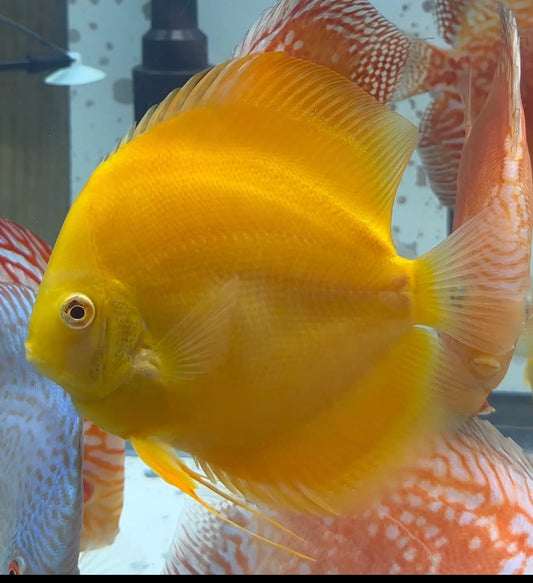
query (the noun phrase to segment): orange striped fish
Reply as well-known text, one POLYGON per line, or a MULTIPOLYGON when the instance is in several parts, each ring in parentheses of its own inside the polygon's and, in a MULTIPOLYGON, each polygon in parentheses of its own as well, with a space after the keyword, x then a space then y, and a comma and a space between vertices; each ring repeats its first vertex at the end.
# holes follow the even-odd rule
POLYGON ((119 522, 123 505, 124 481, 124 466, 125 444, 123 439, 104 431, 88 420, 84 419, 83 477, 84 499, 80 551, 94 550, 112 544, 119 531, 119 522))
MULTIPOLYGON (((284 524, 307 540, 299 550, 313 557, 316 561, 306 561, 260 541, 230 526, 187 499, 164 566, 163 574, 527 574, 533 574, 533 468, 525 453, 510 439, 504 437, 489 421, 471 418, 455 435, 437 438, 430 453, 418 460, 416 466, 397 489, 360 515, 320 518, 266 510, 268 516, 284 524)), ((225 501, 212 502, 218 511, 247 528, 286 545, 290 541, 278 530, 225 501)))
MULTIPOLYGON (((105 432, 88 420, 84 420, 83 429, 83 487, 84 501, 80 551, 93 550, 111 544, 117 535, 123 502, 124 468, 125 443, 123 439, 105 432)), ((0 218, 0 281, 24 284, 36 291, 39 284, 50 253, 50 247, 32 232, 5 218, 0 218)))

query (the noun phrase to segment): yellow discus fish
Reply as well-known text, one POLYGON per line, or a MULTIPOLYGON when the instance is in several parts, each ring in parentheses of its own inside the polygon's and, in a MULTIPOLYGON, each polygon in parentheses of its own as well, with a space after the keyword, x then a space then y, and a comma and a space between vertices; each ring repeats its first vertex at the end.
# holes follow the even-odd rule
POLYGON ((215 478, 243 499, 315 514, 329 514, 361 508, 386 484, 427 437, 480 409, 485 394, 471 390, 436 332, 443 332, 478 350, 500 353, 511 349, 516 337, 491 334, 507 292, 493 272, 480 293, 475 267, 499 254, 484 210, 433 249, 413 261, 397 256, 390 233, 393 198, 405 167, 417 143, 417 128, 341 75, 321 66, 277 52, 236 58, 194 77, 142 120, 95 171, 67 215, 43 277, 29 325, 26 356, 38 370, 65 388, 82 414, 107 431, 129 440, 141 458, 165 479, 197 499, 198 481, 217 490, 215 478), (205 477, 183 465, 175 450, 191 453, 205 472, 205 477))

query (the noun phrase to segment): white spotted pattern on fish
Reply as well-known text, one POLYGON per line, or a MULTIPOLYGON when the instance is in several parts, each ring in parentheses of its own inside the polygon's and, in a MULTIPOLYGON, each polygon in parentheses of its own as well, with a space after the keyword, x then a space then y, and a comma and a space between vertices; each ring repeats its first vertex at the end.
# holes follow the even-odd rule
POLYGON ((294 540, 225 501, 215 502, 217 510, 246 528, 312 556, 316 561, 305 561, 245 534, 219 520, 196 505, 187 501, 168 555, 164 573, 273 574, 394 574, 533 574, 533 468, 522 450, 511 440, 502 436, 488 421, 474 418, 467 421, 456 435, 437 438, 432 452, 421 458, 412 472, 395 491, 361 515, 322 519, 279 512, 266 513, 308 541, 306 545, 296 545, 294 540))
POLYGON ((423 52, 429 50, 426 44, 399 30, 391 30, 390 22, 384 17, 366 0, 289 0, 276 3, 264 12, 233 52, 234 57, 255 53, 263 53, 271 51, 283 51, 295 57, 311 61, 333 69, 355 82, 383 103, 403 97, 395 92, 399 87, 410 86, 404 76, 411 70, 407 65, 410 60, 425 62, 423 52))

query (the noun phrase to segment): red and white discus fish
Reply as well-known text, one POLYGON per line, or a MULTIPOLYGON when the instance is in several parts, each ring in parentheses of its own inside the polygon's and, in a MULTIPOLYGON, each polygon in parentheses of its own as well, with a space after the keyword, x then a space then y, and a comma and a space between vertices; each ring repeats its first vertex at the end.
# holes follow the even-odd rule
MULTIPOLYGON (((433 191, 442 203, 451 206, 455 205, 460 155, 467 135, 468 117, 464 110, 470 110, 470 115, 475 117, 483 108, 492 86, 493 76, 497 76, 500 26, 498 15, 498 3, 494 0, 469 0, 458 2, 451 0, 437 0, 434 5, 435 16, 439 32, 445 41, 451 45, 451 49, 439 49, 428 43, 424 49, 412 59, 404 77, 410 79, 409 83, 399 83, 396 94, 403 97, 429 91, 433 96, 432 102, 426 111, 420 125, 419 153, 433 191)), ((528 0, 510 0, 504 3, 513 11, 519 29, 521 58, 518 64, 523 71, 516 92, 520 90, 524 113, 523 130, 526 136, 530 152, 533 145, 533 38, 533 3, 528 0)))
POLYGON ((320 64, 334 70, 356 83, 382 103, 388 103, 398 98, 397 89, 400 85, 415 41, 403 32, 397 29, 366 0, 278 0, 263 13, 235 49, 232 56, 238 57, 250 54, 283 51, 292 56, 320 64))
MULTIPOLYGON (((526 122, 520 93, 521 64, 518 32, 516 22, 510 11, 500 4, 502 31, 498 64, 491 87, 483 107, 473 119, 460 160, 452 230, 456 229, 481 212, 491 208, 485 215, 488 229, 493 232, 494 242, 501 251, 492 263, 480 262, 478 268, 479 284, 482 289, 492 273, 500 273, 502 287, 508 290, 507 298, 501 303, 501 322, 495 325, 494 334, 500 336, 508 334, 517 341, 524 328, 528 310, 528 295, 530 287, 530 264, 533 217, 533 182, 530 158, 526 136, 526 122)), ((498 385, 507 371, 515 348, 501 354, 484 352, 475 346, 468 346, 450 337, 443 335, 448 346, 458 354, 463 366, 462 374, 470 375, 472 387, 484 388, 487 394, 498 385)))
POLYGON ((84 501, 80 551, 87 551, 93 550, 113 544, 119 530, 119 522, 123 506, 124 488, 124 467, 125 443, 123 439, 101 429, 93 423, 84 418, 83 425, 83 471, 84 501))
MULTIPOLYGON (((165 574, 533 574, 533 468, 523 451, 510 439, 504 437, 489 421, 472 418, 455 435, 437 438, 429 453, 423 456, 398 488, 362 514, 323 519, 283 511, 275 512, 266 510, 267 516, 287 526, 307 540, 298 550, 313 557, 315 561, 301 559, 230 526, 187 499, 164 566, 165 574)), ((275 528, 225 501, 218 501, 213 503, 219 512, 248 529, 273 539, 282 544, 289 544, 289 539, 275 528)))

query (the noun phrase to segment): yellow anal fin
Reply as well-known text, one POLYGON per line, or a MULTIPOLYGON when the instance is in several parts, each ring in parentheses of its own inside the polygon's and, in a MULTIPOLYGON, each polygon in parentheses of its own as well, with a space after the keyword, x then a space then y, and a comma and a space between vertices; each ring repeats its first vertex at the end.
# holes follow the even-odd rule
POLYGON ((182 462, 172 447, 164 443, 145 439, 130 438, 129 441, 141 460, 164 480, 192 498, 211 513, 232 526, 246 533, 275 547, 286 551, 300 558, 313 561, 314 559, 295 550, 275 542, 245 528, 219 513, 196 493, 196 483, 200 484, 237 506, 242 508, 271 524, 275 527, 303 542, 306 541, 280 524, 264 515, 255 509, 219 489, 202 476, 192 470, 182 462))

